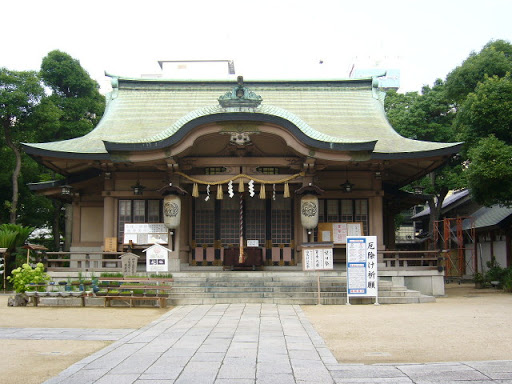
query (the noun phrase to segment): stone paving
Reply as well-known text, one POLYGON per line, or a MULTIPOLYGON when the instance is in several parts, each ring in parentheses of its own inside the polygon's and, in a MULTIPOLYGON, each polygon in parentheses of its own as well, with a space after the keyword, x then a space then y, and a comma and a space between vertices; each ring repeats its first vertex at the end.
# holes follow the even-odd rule
MULTIPOLYGON (((512 360, 502 361, 417 364, 387 364, 373 365, 339 364, 307 319, 298 305, 250 304, 218 304, 210 305, 176 307, 157 320, 138 330, 129 331, 116 342, 73 365, 45 383, 50 384, 64 383, 69 384, 171 384, 194 383, 236 384, 339 383, 391 383, 395 384, 460 383, 512 383, 512 360)), ((51 332, 46 330, 29 330, 24 334, 40 337, 46 333, 49 337, 64 336, 68 330, 55 330, 51 332)), ((69 330, 69 336, 84 337, 100 334, 100 330, 77 330, 76 334, 69 330)), ((108 331, 104 330, 105 337, 109 337, 108 331)))

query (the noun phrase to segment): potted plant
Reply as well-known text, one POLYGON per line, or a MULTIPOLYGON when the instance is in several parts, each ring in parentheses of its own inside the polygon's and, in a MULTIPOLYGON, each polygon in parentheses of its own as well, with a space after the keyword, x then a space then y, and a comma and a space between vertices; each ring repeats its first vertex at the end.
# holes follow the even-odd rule
POLYGON ((130 291, 125 291, 127 290, 123 291, 120 292, 120 296, 132 296, 132 292, 130 291))
POLYGON ((89 286, 87 285, 92 285, 92 280, 84 280, 83 283, 83 285, 89 286))
POLYGON ((473 275, 473 280, 475 284, 475 288, 480 289, 484 288, 485 284, 485 278, 483 274, 478 272, 473 275))
POLYGON ((106 296, 108 292, 106 289, 100 289, 97 293, 96 291, 96 296, 106 296))
POLYGON ((145 292, 145 296, 150 297, 156 297, 157 293, 157 291, 155 290, 148 290, 145 292))
POLYGON ((112 290, 108 290, 107 295, 110 296, 118 296, 119 294, 119 290, 114 289, 112 290))
POLYGON ((133 296, 137 296, 140 297, 144 296, 144 290, 142 289, 134 289, 133 292, 133 296))

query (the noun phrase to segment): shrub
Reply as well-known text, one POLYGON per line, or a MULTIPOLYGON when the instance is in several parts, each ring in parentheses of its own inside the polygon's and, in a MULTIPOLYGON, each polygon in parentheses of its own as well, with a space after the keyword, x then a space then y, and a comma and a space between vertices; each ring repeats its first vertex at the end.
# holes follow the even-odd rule
POLYGON ((48 274, 44 272, 44 266, 42 263, 38 263, 34 269, 27 264, 23 264, 23 266, 17 268, 12 271, 12 276, 7 277, 8 280, 12 282, 14 290, 18 293, 25 292, 27 284, 44 284, 52 278, 48 274))

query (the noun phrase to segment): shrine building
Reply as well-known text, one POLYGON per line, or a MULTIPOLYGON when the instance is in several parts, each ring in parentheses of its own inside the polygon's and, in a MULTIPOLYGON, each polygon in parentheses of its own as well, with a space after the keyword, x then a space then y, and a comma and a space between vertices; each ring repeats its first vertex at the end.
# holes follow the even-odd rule
POLYGON ((128 246, 144 260, 143 249, 156 242, 172 250, 173 270, 201 266, 211 268, 247 262, 260 268, 301 266, 303 243, 334 242, 334 263, 343 263, 345 259, 344 237, 351 234, 377 236, 379 250, 394 249, 394 218, 407 200, 401 188, 441 166, 460 149, 460 143, 441 143, 412 140, 400 136, 387 121, 383 106, 384 94, 375 78, 342 80, 280 81, 250 81, 239 77, 237 81, 201 81, 111 77, 113 91, 107 95, 108 102, 103 118, 91 132, 81 137, 57 142, 23 144, 25 152, 47 167, 64 176, 65 180, 33 185, 33 189, 52 198, 66 198, 69 215, 68 238, 71 252, 126 250, 128 246), (307 196, 314 196, 312 204, 303 204, 307 196), (241 244, 245 259, 238 260, 241 244))

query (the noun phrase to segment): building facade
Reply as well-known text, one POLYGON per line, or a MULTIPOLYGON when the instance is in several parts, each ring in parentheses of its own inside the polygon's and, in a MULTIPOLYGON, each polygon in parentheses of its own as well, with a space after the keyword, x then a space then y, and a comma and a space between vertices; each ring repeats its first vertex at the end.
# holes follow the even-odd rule
POLYGON ((125 250, 129 244, 135 253, 155 242, 166 244, 177 264, 222 266, 240 246, 258 250, 262 266, 283 266, 301 264, 302 243, 335 240, 334 259, 338 262, 344 262, 345 246, 336 234, 336 229, 350 223, 360 234, 378 236, 379 249, 392 248, 394 243, 394 215, 402 209, 399 188, 421 177, 440 166, 459 150, 459 143, 435 143, 406 139, 397 134, 387 121, 383 107, 384 93, 379 90, 376 79, 317 81, 244 81, 240 76, 237 83, 228 81, 175 81, 156 79, 134 79, 111 76, 113 91, 109 94, 105 114, 96 128, 83 137, 51 143, 24 144, 24 150, 37 161, 65 176, 66 180, 32 186, 39 192, 55 198, 62 198, 63 187, 69 188, 71 250, 75 252, 97 250, 125 250), (314 191, 318 199, 317 207, 306 212, 301 204, 304 188, 314 191), (304 228, 304 215, 318 215, 318 228, 304 228), (166 195, 178 200, 179 207, 165 203, 166 195), (170 228, 161 225, 172 216, 174 221, 170 228))

